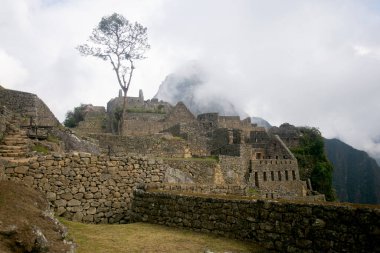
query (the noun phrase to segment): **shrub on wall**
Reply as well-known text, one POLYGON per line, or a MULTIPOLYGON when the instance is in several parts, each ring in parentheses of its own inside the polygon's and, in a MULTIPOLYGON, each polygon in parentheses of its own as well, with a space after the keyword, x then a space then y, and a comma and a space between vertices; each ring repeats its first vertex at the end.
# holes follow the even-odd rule
POLYGON ((88 105, 82 104, 78 107, 75 107, 73 111, 69 111, 66 113, 66 117, 64 123, 65 126, 71 128, 78 126, 79 122, 83 121, 84 119, 86 106, 88 105))
POLYGON ((335 200, 334 190, 332 185, 332 181, 333 167, 329 160, 328 160, 324 150, 324 143, 323 138, 320 132, 317 128, 301 127, 299 130, 301 134, 300 138, 300 142, 298 147, 292 149, 293 154, 297 157, 300 172, 300 176, 302 180, 310 179, 314 190, 319 192, 325 194, 327 200, 331 201, 335 200))

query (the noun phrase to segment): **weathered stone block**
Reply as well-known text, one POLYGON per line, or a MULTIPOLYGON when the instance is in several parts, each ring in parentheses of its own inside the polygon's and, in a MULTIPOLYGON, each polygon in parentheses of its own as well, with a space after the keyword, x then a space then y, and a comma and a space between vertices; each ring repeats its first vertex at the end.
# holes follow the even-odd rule
POLYGON ((84 199, 83 198, 84 194, 82 193, 78 193, 74 195, 74 198, 78 200, 84 199))
POLYGON ((94 195, 91 193, 88 193, 84 194, 85 199, 93 199, 94 195))
POLYGON ((83 221, 86 222, 93 222, 94 220, 94 215, 87 215, 83 217, 83 221))
POLYGON ((93 193, 94 193, 98 192, 99 188, 95 186, 93 186, 88 189, 93 193))
POLYGON ((73 199, 73 195, 70 193, 64 193, 60 195, 61 198, 66 200, 70 200, 73 199))
POLYGON ((9 168, 9 167, 5 169, 5 173, 7 174, 11 174, 14 173, 14 168, 9 168))
POLYGON ((129 176, 129 172, 127 171, 119 171, 119 175, 122 177, 126 177, 129 176))
POLYGON ((75 199, 71 199, 68 203, 67 201, 67 205, 70 206, 77 206, 81 205, 81 201, 75 199))
POLYGON ((28 185, 28 186, 32 186, 34 182, 34 178, 31 176, 25 176, 23 179, 24 183, 28 185))
POLYGON ((14 173, 25 174, 28 172, 29 167, 25 166, 18 166, 20 167, 16 167, 14 171, 16 172, 14 173))
POLYGON ((36 174, 35 173, 34 178, 39 179, 41 179, 45 176, 42 174, 36 174))
POLYGON ((77 214, 76 212, 72 218, 73 221, 81 222, 83 219, 83 214, 81 212, 77 212, 77 214))
POLYGON ((47 192, 46 196, 49 201, 53 201, 56 200, 56 193, 52 192, 47 192))
POLYGON ((30 166, 31 169, 38 169, 40 165, 38 162, 33 162, 35 163, 31 163, 30 166))
POLYGON ((159 176, 155 175, 154 174, 151 178, 151 181, 154 182, 159 182, 160 180, 159 176))
POLYGON ((55 201, 55 206, 59 207, 63 207, 66 206, 67 202, 67 201, 63 199, 60 199, 55 201))
POLYGON ((96 207, 91 207, 87 210, 87 214, 91 215, 96 214, 97 210, 96 207))

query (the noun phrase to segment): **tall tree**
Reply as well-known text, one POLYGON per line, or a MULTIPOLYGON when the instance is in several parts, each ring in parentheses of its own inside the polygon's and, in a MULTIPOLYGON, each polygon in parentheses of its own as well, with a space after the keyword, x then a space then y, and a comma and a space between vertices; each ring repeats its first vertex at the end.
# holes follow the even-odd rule
POLYGON ((113 14, 102 18, 97 27, 94 28, 90 36, 87 44, 79 45, 77 48, 82 55, 87 56, 94 56, 106 61, 110 61, 117 78, 118 83, 123 92, 124 98, 122 112, 122 117, 120 121, 118 132, 121 134, 123 130, 127 104, 127 94, 131 83, 133 72, 135 68, 134 61, 144 59, 144 53, 151 47, 148 43, 147 28, 136 22, 132 23, 120 14, 115 13, 113 14))

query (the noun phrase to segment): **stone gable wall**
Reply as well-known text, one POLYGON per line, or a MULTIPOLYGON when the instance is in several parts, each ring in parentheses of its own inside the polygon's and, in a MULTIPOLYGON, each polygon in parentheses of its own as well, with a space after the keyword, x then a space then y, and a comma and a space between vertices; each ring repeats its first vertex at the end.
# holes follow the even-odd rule
POLYGON ((196 231, 207 232, 243 240, 258 242, 267 248, 279 252, 378 252, 380 247, 380 209, 349 205, 323 205, 319 203, 300 203, 254 200, 246 200, 212 197, 178 195, 167 192, 147 192, 137 188, 135 192, 132 207, 136 220, 175 227, 185 228, 196 231))
POLYGON ((169 113, 165 119, 166 122, 170 123, 170 125, 173 125, 179 123, 191 123, 195 121, 196 120, 195 117, 182 102, 178 102, 173 108, 171 112, 169 113))
POLYGON ((50 110, 45 103, 34 94, 30 93, 12 90, 6 89, 0 89, 0 106, 5 106, 14 113, 21 115, 24 119, 22 123, 24 125, 29 125, 29 118, 32 117, 34 118, 34 123, 40 126, 58 126, 59 122, 58 121, 50 110))
POLYGON ((73 153, 73 154, 36 157, 28 160, 10 161, 0 160, 4 169, 5 175, 12 181, 21 181, 31 186, 44 192, 52 205, 56 214, 77 221, 96 223, 124 223, 128 221, 130 207, 133 190, 138 184, 153 183, 158 183, 163 181, 166 168, 162 161, 148 158, 135 156, 115 158, 104 156, 94 156, 84 153, 73 153))

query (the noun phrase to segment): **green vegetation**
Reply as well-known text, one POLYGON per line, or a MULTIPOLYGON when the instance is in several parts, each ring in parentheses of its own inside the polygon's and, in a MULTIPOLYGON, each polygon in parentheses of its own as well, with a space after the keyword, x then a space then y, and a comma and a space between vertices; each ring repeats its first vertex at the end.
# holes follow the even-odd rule
POLYGON ((40 144, 36 144, 36 145, 32 147, 32 150, 37 152, 40 153, 44 154, 48 154, 49 151, 48 148, 40 144))
POLYGON ((57 137, 50 134, 49 134, 46 140, 49 142, 56 143, 57 145, 60 141, 58 137, 57 139, 57 137))
POLYGON ((88 105, 82 104, 78 107, 75 107, 73 111, 69 111, 66 113, 66 117, 64 122, 64 126, 71 128, 78 126, 79 122, 83 121, 84 119, 86 106, 88 105))
POLYGON ((252 188, 248 188, 246 192, 248 196, 254 196, 258 194, 258 193, 257 189, 252 188))
POLYGON ((82 253, 111 252, 115 253, 122 252, 197 252, 203 252, 207 249, 213 252, 267 252, 260 247, 251 243, 229 239, 208 234, 198 233, 186 230, 173 228, 157 225, 142 223, 135 223, 123 225, 115 224, 86 224, 68 221, 61 219, 61 222, 68 227, 69 233, 69 237, 75 241, 78 245, 77 252, 82 253))
POLYGON ((332 185, 332 180, 333 168, 332 164, 328 160, 324 150, 324 142, 320 132, 317 128, 302 127, 298 129, 301 132, 300 143, 299 147, 291 150, 296 157, 298 161, 301 179, 304 180, 310 178, 314 191, 315 190, 321 193, 325 194, 327 200, 331 201, 335 200, 335 196, 334 191, 332 185))

